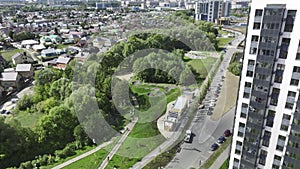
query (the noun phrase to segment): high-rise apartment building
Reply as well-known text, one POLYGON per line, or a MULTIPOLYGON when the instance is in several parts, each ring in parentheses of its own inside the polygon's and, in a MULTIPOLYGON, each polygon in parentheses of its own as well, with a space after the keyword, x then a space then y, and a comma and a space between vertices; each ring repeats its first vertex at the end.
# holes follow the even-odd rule
POLYGON ((230 13, 231 7, 231 3, 230 1, 218 0, 200 0, 196 2, 195 9, 195 19, 198 20, 202 20, 212 22, 214 22, 223 16, 228 17, 230 13))
POLYGON ((245 48, 236 110, 233 134, 233 138, 231 147, 229 168, 252 169, 289 169, 300 169, 300 100, 299 96, 300 64, 300 1, 294 0, 252 0, 249 17, 245 48))

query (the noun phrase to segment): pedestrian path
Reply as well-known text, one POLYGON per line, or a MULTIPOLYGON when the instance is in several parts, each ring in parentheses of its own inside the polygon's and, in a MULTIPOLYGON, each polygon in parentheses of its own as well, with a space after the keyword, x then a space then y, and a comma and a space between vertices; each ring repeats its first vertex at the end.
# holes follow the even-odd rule
MULTIPOLYGON (((111 139, 111 140, 104 143, 89 151, 76 157, 65 162, 52 168, 53 169, 60 169, 69 165, 90 155, 98 151, 114 142, 117 137, 115 137, 111 139)), ((117 144, 118 145, 122 139, 124 141, 135 124, 136 124, 137 120, 138 119, 135 119, 124 128, 126 128, 130 129, 126 131, 121 138, 117 144)), ((114 149, 111 151, 115 150, 115 146, 114 149)), ((110 157, 112 157, 111 156, 107 155, 110 157)), ((111 153, 109 154, 111 155, 111 153)))
POLYGON ((127 125, 127 129, 121 138, 117 143, 112 150, 105 159, 100 166, 99 169, 104 169, 108 164, 110 159, 111 160, 115 154, 121 146, 124 141, 125 141, 128 136, 130 132, 131 131, 138 120, 138 118, 135 118, 132 122, 127 125))
POLYGON ((230 145, 228 145, 228 146, 221 154, 214 162, 210 167, 209 169, 219 169, 223 164, 228 157, 229 157, 230 145))

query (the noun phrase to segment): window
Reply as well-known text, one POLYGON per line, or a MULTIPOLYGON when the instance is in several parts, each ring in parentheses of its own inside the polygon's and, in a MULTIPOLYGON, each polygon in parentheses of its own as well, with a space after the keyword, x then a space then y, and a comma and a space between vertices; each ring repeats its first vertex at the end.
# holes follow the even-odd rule
POLYGON ((255 16, 262 16, 263 12, 263 10, 261 9, 256 9, 255 14, 255 16))
POLYGON ((243 97, 243 98, 247 98, 248 99, 250 97, 250 93, 248 93, 244 92, 243 97))
POLYGON ((254 42, 258 42, 259 36, 255 35, 253 35, 251 41, 254 42))
POLYGON ((300 53, 297 53, 296 58, 296 60, 300 60, 300 53))
POLYGON ((297 79, 291 79, 290 85, 297 86, 298 86, 299 82, 299 80, 297 79))
MULTIPOLYGON (((277 39, 273 37, 262 37, 261 40, 261 42, 272 43, 276 43, 277 39)), ((267 29, 266 27, 265 29, 267 29)))
POLYGON ((249 65, 254 66, 255 65, 255 61, 250 59, 248 61, 248 67, 249 65))
POLYGON ((267 117, 266 126, 271 127, 273 127, 275 115, 275 111, 271 110, 269 110, 268 113, 267 117))
POLYGON ((279 135, 278 138, 276 149, 276 150, 283 151, 285 143, 286 137, 285 137, 281 135, 279 135))
POLYGON ((251 47, 250 50, 250 52, 248 53, 252 54, 256 54, 257 52, 257 48, 253 47, 251 47))
POLYGON ((251 88, 252 84, 249 82, 245 82, 245 87, 251 88))
POLYGON ((288 52, 283 50, 280 50, 279 58, 284 59, 286 59, 288 54, 288 52))
POLYGON ((246 74, 247 77, 253 77, 253 71, 247 71, 246 74))
POLYGON ((265 131, 263 136, 263 140, 262 145, 268 147, 269 145, 269 141, 271 136, 271 132, 270 132, 266 130, 265 131))
POLYGON ((300 73, 300 67, 294 66, 293 71, 293 72, 300 73))
POLYGON ((276 74, 274 81, 274 82, 278 83, 282 83, 282 76, 277 76, 276 74))
POLYGON ((277 69, 275 70, 284 70, 285 69, 285 65, 283 64, 277 64, 277 69))
POLYGON ((285 108, 289 109, 293 109, 293 105, 295 104, 292 103, 286 103, 285 108))
POLYGON ((254 23, 253 28, 255 30, 256 30, 260 29, 261 25, 261 23, 254 23))
POLYGON ((288 10, 286 21, 284 31, 287 32, 291 32, 293 31, 293 27, 295 19, 296 13, 298 11, 294 10, 288 10))
POLYGON ((290 91, 288 91, 288 97, 296 97, 296 92, 290 91))
POLYGON ((264 165, 265 165, 267 153, 267 151, 261 150, 259 158, 259 164, 264 165))

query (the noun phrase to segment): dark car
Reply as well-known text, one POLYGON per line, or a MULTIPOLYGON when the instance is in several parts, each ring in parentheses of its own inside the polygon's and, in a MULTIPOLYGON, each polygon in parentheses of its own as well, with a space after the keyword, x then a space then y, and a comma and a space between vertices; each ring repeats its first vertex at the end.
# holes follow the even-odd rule
POLYGON ((230 130, 228 128, 227 130, 225 130, 223 135, 225 136, 223 137, 229 137, 231 134, 230 130))
POLYGON ((216 151, 214 150, 218 149, 219 145, 215 143, 211 145, 210 150, 212 151, 216 151))
POLYGON ((220 136, 217 141, 220 145, 221 144, 225 142, 226 140, 227 139, 223 136, 220 136))

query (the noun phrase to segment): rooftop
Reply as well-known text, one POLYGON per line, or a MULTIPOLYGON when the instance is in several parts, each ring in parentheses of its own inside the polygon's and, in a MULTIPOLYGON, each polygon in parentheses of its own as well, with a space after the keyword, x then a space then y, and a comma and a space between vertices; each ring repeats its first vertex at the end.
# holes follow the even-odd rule
POLYGON ((2 76, 1 80, 4 81, 16 81, 17 79, 18 73, 16 72, 4 72, 1 74, 2 76))
POLYGON ((23 72, 30 71, 32 66, 31 64, 17 64, 16 69, 17 72, 23 72))

